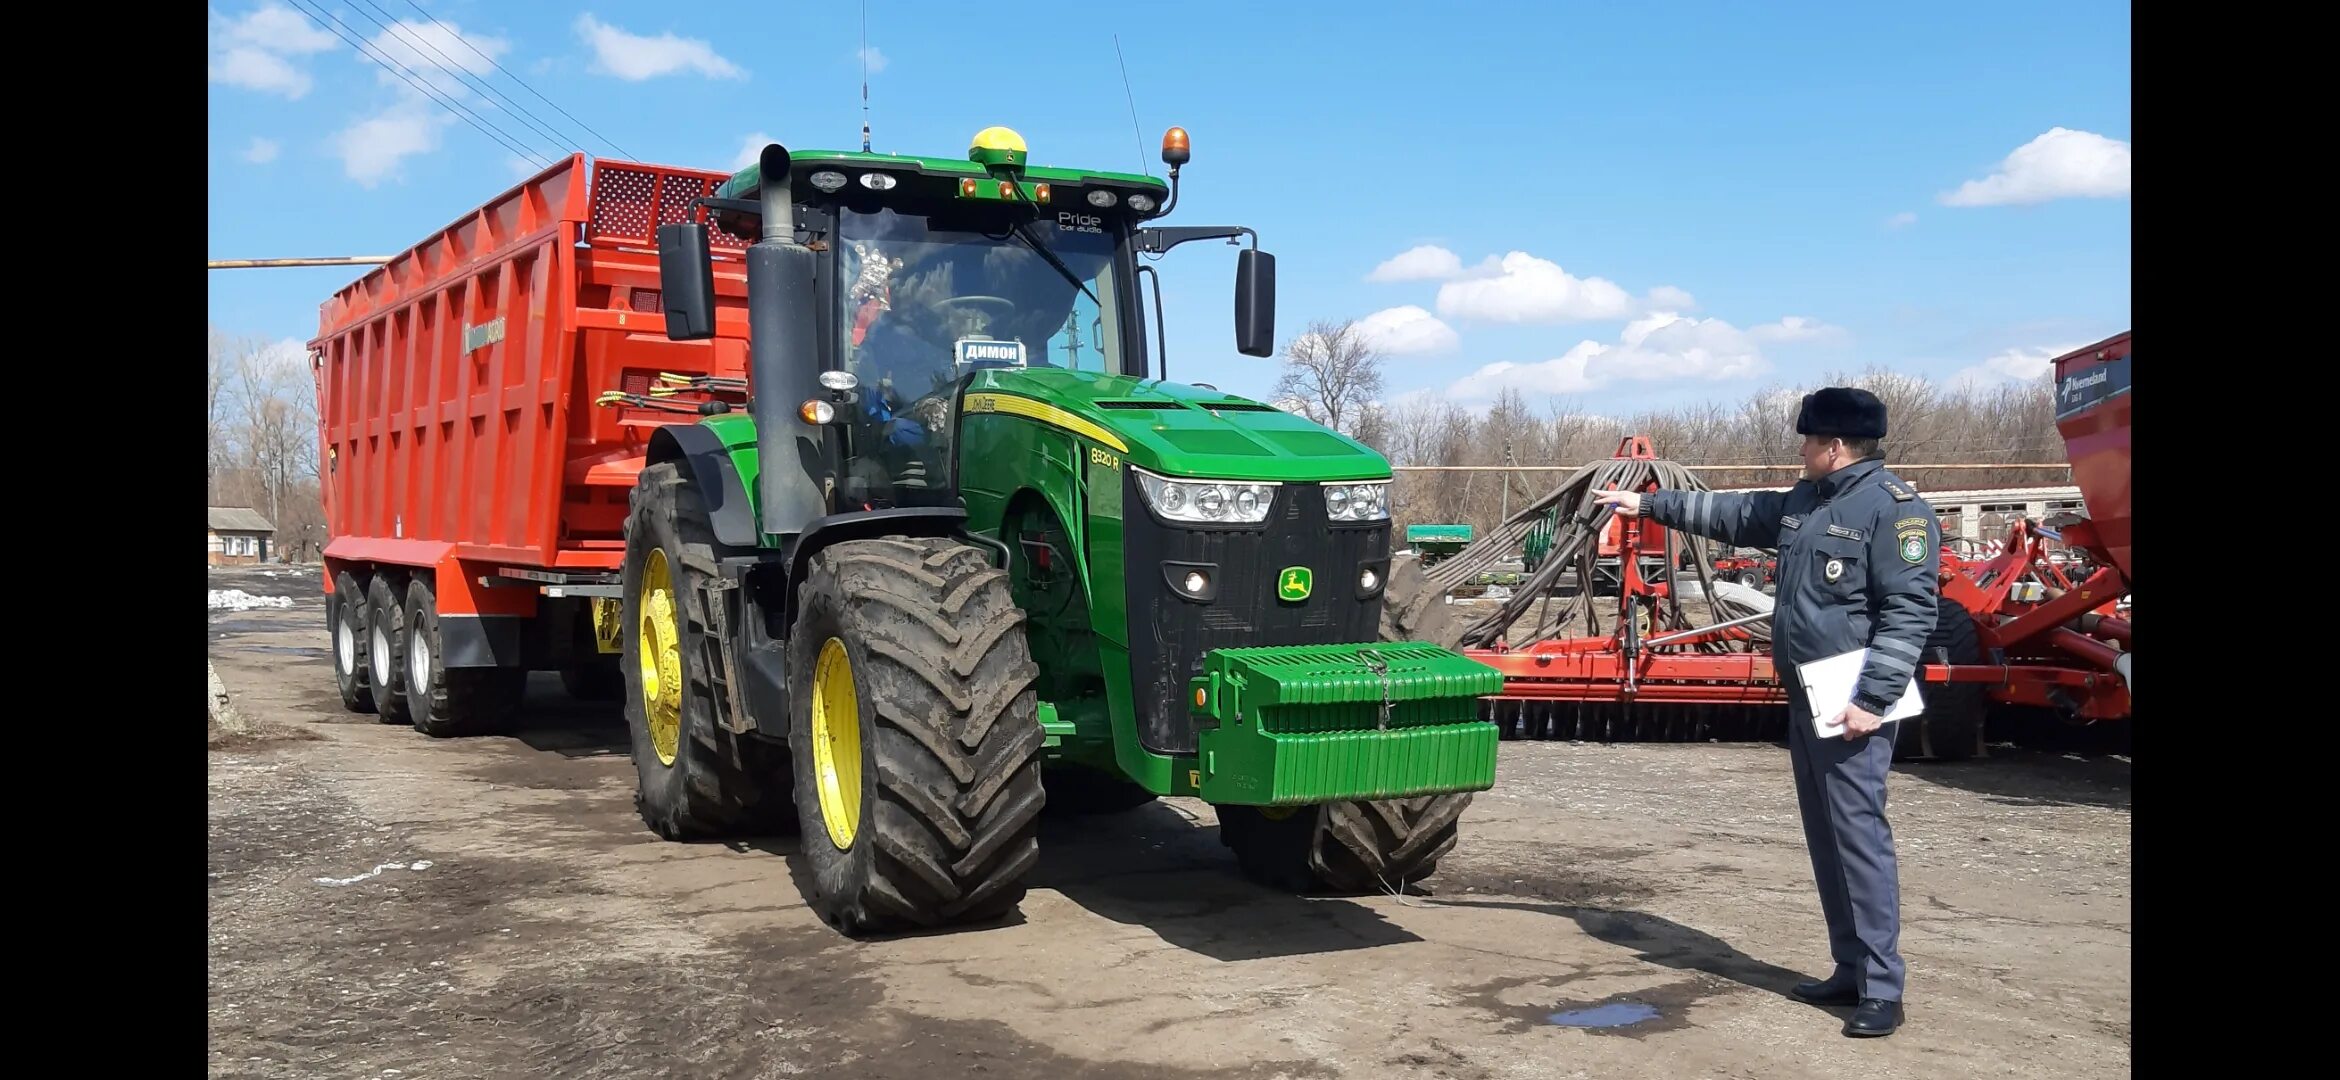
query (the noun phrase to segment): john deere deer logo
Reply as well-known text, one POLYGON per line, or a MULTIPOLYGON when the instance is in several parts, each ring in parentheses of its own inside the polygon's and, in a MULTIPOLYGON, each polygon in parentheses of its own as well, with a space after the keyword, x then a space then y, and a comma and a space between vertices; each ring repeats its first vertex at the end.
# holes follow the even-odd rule
POLYGON ((1308 599, 1312 591, 1312 571, 1306 567, 1290 567, 1283 570, 1279 577, 1277 592, 1279 599, 1290 602, 1302 601, 1308 599))

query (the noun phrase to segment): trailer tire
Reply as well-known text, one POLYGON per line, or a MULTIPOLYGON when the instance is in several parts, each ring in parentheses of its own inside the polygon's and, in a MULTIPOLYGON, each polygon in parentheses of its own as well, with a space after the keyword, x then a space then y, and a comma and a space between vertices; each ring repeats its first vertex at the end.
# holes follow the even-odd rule
POLYGON ((988 921, 1014 911, 1026 893, 1025 876, 1038 861, 1038 820, 1046 799, 1041 774, 1037 674, 1008 578, 984 549, 952 539, 890 537, 837 543, 812 556, 789 641, 790 741, 812 906, 831 926, 849 935, 988 921))
POLYGON ((384 723, 407 724, 411 722, 411 705, 404 678, 406 611, 392 572, 377 570, 368 588, 367 619, 369 649, 368 670, 378 718, 384 723))
POLYGON ((446 668, 434 585, 428 574, 417 574, 408 586, 404 607, 403 684, 413 727, 434 739, 504 733, 509 730, 522 705, 528 672, 519 668, 446 668))
POLYGON ((1218 807, 1222 843, 1233 849, 1245 876, 1267 887, 1297 893, 1365 894, 1395 892, 1431 876, 1458 839, 1460 818, 1474 796, 1466 792, 1395 800, 1333 802, 1286 813, 1278 809, 1231 805, 1218 807))
POLYGON ((681 841, 755 835, 778 830, 784 823, 787 778, 769 744, 728 731, 721 722, 722 701, 712 678, 715 651, 724 645, 710 635, 701 576, 714 566, 716 542, 701 494, 677 462, 647 466, 639 475, 625 527, 627 545, 622 574, 621 672, 625 713, 638 780, 635 805, 646 826, 666 840, 681 841), (657 700, 658 723, 653 725, 653 695, 657 700))
POLYGON ((1760 572, 1753 570, 1745 570, 1737 574, 1735 579, 1738 584, 1753 589, 1760 589, 1762 582, 1760 572))
POLYGON ((337 684, 345 708, 352 712, 369 713, 376 711, 369 674, 370 658, 369 638, 365 621, 366 593, 352 573, 344 571, 335 578, 335 591, 328 599, 328 617, 332 656, 337 684))
MULTIPOLYGON (((1981 749, 1989 703, 1984 683, 1940 683, 1920 688, 1926 699, 1926 709, 1896 733, 1894 760, 1903 761, 1924 758, 1942 761, 1960 761, 1974 757, 1981 749)), ((1925 662, 1957 665, 1982 663, 1983 659, 1976 622, 1965 608, 1947 597, 1939 598, 1937 622, 1925 646, 1925 662)))

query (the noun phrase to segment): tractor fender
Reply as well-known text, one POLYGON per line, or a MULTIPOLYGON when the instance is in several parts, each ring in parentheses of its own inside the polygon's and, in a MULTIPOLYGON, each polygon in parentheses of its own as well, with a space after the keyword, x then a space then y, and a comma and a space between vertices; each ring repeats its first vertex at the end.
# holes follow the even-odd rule
POLYGON ((684 463, 707 506, 717 540, 728 547, 755 548, 760 538, 754 508, 729 451, 715 432, 700 424, 677 424, 661 427, 652 434, 645 461, 645 466, 677 461, 684 463))
MULTIPOLYGON (((808 573, 810 561, 821 549, 838 543, 886 536, 941 537, 962 535, 969 515, 961 507, 899 507, 881 510, 855 511, 825 516, 808 523, 788 552, 786 605, 781 625, 792 626, 797 615, 798 593, 808 573)), ((963 537, 984 543, 986 547, 995 546, 979 537, 963 537)))

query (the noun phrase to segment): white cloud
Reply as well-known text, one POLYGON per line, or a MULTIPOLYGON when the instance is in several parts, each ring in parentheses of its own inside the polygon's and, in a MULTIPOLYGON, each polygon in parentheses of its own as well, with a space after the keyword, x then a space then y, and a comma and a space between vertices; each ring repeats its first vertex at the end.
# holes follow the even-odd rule
POLYGON ((1468 278, 1442 284, 1436 301, 1439 314, 1452 318, 1511 323, 1589 321, 1623 318, 1634 314, 1635 300, 1615 283, 1601 278, 1576 278, 1554 263, 1516 250, 1497 260, 1491 258, 1468 278))
POLYGON ((876 74, 884 71, 889 63, 888 59, 877 46, 870 46, 865 48, 856 50, 856 58, 866 64, 869 73, 876 74))
POLYGON ((1407 250, 1381 263, 1368 275, 1367 280, 1377 282, 1397 282, 1427 280, 1444 280, 1459 276, 1462 272, 1461 260, 1454 252, 1435 245, 1421 245, 1407 250))
POLYGON ((689 70, 710 78, 745 78, 745 72, 733 63, 717 54, 709 43, 700 39, 686 39, 669 32, 653 37, 634 34, 603 23, 590 14, 581 15, 574 25, 579 35, 592 49, 596 58, 595 70, 629 81, 642 81, 689 70))
POLYGON ((2060 198, 2108 198, 2129 196, 2131 185, 2131 144, 2088 132, 2055 127, 2009 154, 1992 175, 1980 180, 1970 180, 1955 191, 1943 194, 1939 201, 1946 206, 1969 207, 2039 203, 2060 198))
POLYGON ((1673 285, 1661 285, 1651 290, 1648 296, 1648 306, 1653 310, 1679 312, 1693 311, 1698 307, 1694 295, 1673 285))
POLYGON ((255 164, 266 164, 278 159, 282 146, 275 140, 262 137, 253 137, 243 155, 245 161, 255 164))
POLYGON ((1486 365, 1450 385, 1447 396, 1463 400, 1485 400, 1508 386, 1526 393, 1548 395, 1578 393, 1625 381, 1723 380, 1752 377, 1770 370, 1754 335, 1719 319, 1698 319, 1660 312, 1631 321, 1615 344, 1584 340, 1559 358, 1529 363, 1500 362, 1486 365))
POLYGON ((1358 329, 1368 343, 1385 354, 1400 355, 1442 352, 1455 348, 1459 343, 1455 330, 1419 306, 1406 305, 1376 312, 1359 321, 1358 329))
POLYGON ((731 167, 735 171, 757 163, 763 148, 776 140, 766 132, 758 131, 745 137, 740 149, 734 158, 731 167))
POLYGON ((233 20, 213 10, 209 19, 208 81, 295 99, 305 96, 313 87, 313 80, 295 58, 334 49, 340 40, 297 11, 271 2, 233 20))
POLYGON ((517 155, 507 155, 505 162, 507 170, 515 180, 524 180, 533 176, 544 168, 542 164, 517 155))
POLYGON ((1906 211, 1895 214, 1886 221, 1887 228, 1898 229, 1914 224, 1918 219, 1918 215, 1913 212, 1906 211))
POLYGON ((342 160, 346 175, 369 189, 396 176, 398 167, 406 158, 438 149, 443 131, 455 118, 421 99, 415 98, 361 121, 335 134, 333 147, 342 160))
POLYGON ((1947 387, 1956 393, 2020 382, 2034 382, 2051 376, 2053 359, 2079 349, 2084 342, 2048 346, 2011 348, 1955 373, 1947 381, 1947 387))
POLYGON ((1776 322, 1758 325, 1748 328, 1748 335, 1759 342, 1784 342, 1840 340, 1848 335, 1844 329, 1804 316, 1787 316, 1776 322))

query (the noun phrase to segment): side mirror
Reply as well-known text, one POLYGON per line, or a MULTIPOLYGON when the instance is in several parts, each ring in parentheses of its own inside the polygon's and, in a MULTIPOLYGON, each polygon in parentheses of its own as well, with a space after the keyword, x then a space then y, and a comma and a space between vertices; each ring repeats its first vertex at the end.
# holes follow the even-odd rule
POLYGON ((703 223, 677 222, 660 226, 657 232, 662 296, 668 339, 675 341, 705 340, 715 336, 713 272, 708 229, 703 223))
POLYGON ((1235 317, 1238 351, 1246 355, 1265 358, 1274 355, 1275 266, 1274 255, 1251 247, 1239 253, 1236 271, 1235 317))

